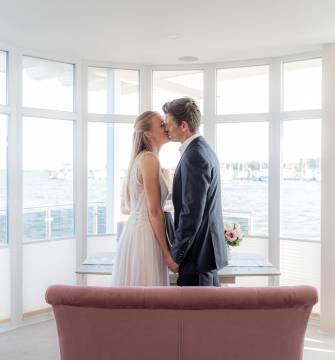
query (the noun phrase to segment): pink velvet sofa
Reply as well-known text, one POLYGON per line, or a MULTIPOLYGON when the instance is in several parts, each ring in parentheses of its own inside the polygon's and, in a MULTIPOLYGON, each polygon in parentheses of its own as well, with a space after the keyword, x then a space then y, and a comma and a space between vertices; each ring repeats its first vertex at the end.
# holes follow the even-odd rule
POLYGON ((113 288, 60 286, 48 287, 46 301, 53 306, 58 332, 61 356, 61 360, 215 360, 295 360, 302 359, 302 355, 305 331, 312 307, 317 301, 317 293, 315 288, 307 286, 285 287, 243 288, 239 287, 225 288, 160 287, 152 288, 113 288))

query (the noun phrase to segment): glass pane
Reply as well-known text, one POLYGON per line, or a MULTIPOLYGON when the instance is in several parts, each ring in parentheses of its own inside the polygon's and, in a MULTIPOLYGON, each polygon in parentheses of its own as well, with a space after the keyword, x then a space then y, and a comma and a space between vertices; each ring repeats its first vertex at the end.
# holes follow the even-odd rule
POLYGON ((88 67, 88 113, 107 114, 135 115, 139 113, 139 71, 135 70, 128 70, 105 68, 88 67))
POLYGON ((236 221, 240 223, 244 235, 251 234, 268 235, 268 123, 263 122, 255 123, 226 123, 217 125, 217 151, 221 167, 222 195, 222 199, 225 221, 236 221))
POLYGON ((164 103, 179 98, 187 96, 196 100, 201 111, 203 114, 203 92, 204 94, 203 85, 203 71, 199 70, 179 70, 175 71, 153 71, 153 110, 162 113, 162 107, 164 103))
POLYGON ((311 109, 321 109, 321 95, 322 73, 322 60, 318 58, 319 59, 314 59, 302 61, 288 62, 283 64, 284 78, 283 84, 284 86, 284 111, 306 110, 311 109))
POLYGON ((30 57, 23 56, 23 74, 23 106, 35 108, 67 111, 74 112, 74 65, 70 64, 30 57))
POLYGON ((121 197, 123 184, 125 179, 130 159, 131 151, 133 128, 133 124, 118 124, 96 123, 89 123, 88 128, 88 234, 93 235, 111 233, 116 232, 116 222, 122 217, 120 209, 121 205, 121 197), (112 219, 113 210, 115 213, 115 220, 112 219))
POLYGON ((317 119, 310 120, 285 121, 283 125, 283 160, 282 177, 281 200, 281 236, 308 239, 320 239, 321 196, 321 178, 320 167, 321 145, 321 120, 317 119))
POLYGON ((73 185, 73 125, 72 121, 32 118, 24 117, 23 122, 23 205, 24 237, 24 241, 47 240, 58 238, 74 237, 73 185))
POLYGON ((0 104, 7 104, 7 52, 3 51, 0 51, 0 104))
POLYGON ((0 243, 7 243, 7 116, 3 115, 0 115, 0 243))
POLYGON ((239 68, 221 69, 217 70, 217 114, 233 114, 256 113, 263 113, 269 111, 269 66, 264 66, 240 67, 239 68))

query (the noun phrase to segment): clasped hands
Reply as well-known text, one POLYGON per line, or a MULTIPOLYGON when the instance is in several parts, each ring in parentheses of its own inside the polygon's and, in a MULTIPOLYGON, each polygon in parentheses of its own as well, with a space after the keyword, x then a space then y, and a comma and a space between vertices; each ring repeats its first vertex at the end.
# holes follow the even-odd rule
POLYGON ((170 254, 165 257, 165 263, 168 268, 174 273, 178 273, 179 267, 179 266, 174 260, 171 255, 172 254, 170 254))

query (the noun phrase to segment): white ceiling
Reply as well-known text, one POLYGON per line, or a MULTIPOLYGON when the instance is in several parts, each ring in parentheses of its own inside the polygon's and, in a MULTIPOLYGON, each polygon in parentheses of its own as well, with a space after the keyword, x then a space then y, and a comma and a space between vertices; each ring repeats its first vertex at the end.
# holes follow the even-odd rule
POLYGON ((197 56, 201 63, 282 55, 319 49, 322 43, 335 42, 335 0, 172 0, 168 1, 152 0, 30 0, 0 0, 0 42, 20 48, 36 50, 43 53, 75 57, 83 59, 142 64, 171 64, 180 63, 178 56, 197 56), (177 39, 169 39, 168 35, 178 33, 181 37, 177 39))

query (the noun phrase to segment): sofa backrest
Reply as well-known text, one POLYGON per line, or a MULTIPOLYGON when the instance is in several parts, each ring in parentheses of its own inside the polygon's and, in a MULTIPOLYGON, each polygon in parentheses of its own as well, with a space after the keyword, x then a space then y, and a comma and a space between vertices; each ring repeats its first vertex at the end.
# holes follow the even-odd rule
POLYGON ((302 358, 304 336, 309 316, 313 306, 317 301, 317 293, 315 288, 308 286, 280 287, 237 287, 227 288, 201 287, 151 287, 115 288, 60 286, 55 285, 48 288, 46 295, 47 302, 52 305, 56 319, 62 360, 119 360, 123 359, 136 360, 195 360, 199 359, 252 360, 296 360, 302 358))

